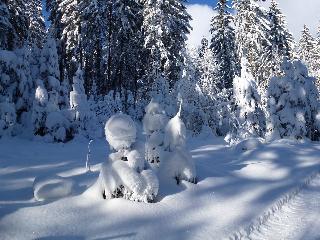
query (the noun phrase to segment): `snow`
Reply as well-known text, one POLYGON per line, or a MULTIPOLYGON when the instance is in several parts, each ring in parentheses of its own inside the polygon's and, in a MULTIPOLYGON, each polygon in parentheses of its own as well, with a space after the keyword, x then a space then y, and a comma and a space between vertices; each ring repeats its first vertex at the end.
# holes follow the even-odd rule
MULTIPOLYGON (((122 199, 105 200, 89 191, 98 178, 101 162, 105 162, 109 151, 105 141, 97 140, 92 145, 91 172, 87 172, 85 165, 87 142, 72 141, 65 144, 54 144, 37 142, 16 138, 6 138, 0 139, 0 222, 1 240, 12 239, 151 239, 211 239, 213 235, 217 239, 226 239, 244 230, 267 212, 277 215, 276 211, 269 211, 276 204, 281 206, 292 201, 292 197, 282 202, 283 197, 292 195, 292 191, 302 184, 303 196, 305 190, 317 195, 320 191, 313 185, 305 185, 305 180, 320 170, 319 154, 320 150, 319 143, 304 142, 300 143, 290 140, 283 140, 263 145, 245 152, 240 152, 227 146, 221 138, 196 137, 189 140, 186 145, 191 151, 197 172, 198 180, 197 185, 182 181, 179 186, 174 182, 161 182, 158 195, 154 203, 133 202, 122 199), (63 198, 38 203, 33 196, 33 181, 38 176, 57 176, 74 182, 73 195, 63 198)), ((313 230, 312 219, 319 219, 319 211, 315 209, 308 210, 303 207, 298 216, 307 217, 306 225, 300 228, 313 230), (308 216, 309 211, 314 215, 308 216)), ((316 232, 309 231, 304 240, 314 239, 316 232)), ((138 176, 144 179, 149 176, 138 176)))
POLYGON ((170 151, 172 151, 176 149, 177 148, 183 148, 185 147, 186 137, 186 127, 180 117, 180 113, 181 109, 180 110, 176 115, 176 116, 171 119, 168 123, 165 128, 164 143, 164 147, 170 151))
POLYGON ((137 132, 136 127, 134 122, 130 117, 130 116, 120 113, 113 116, 108 120, 105 126, 105 135, 107 140, 112 148, 118 151, 119 150, 131 147, 131 146, 136 140, 136 136, 137 132))
POLYGON ((64 197, 66 197, 72 194, 74 186, 74 182, 70 180, 62 178, 62 177, 57 176, 55 177, 36 178, 34 182, 34 196, 37 201, 43 201, 47 200, 58 199, 64 197))
POLYGON ((285 204, 258 229, 255 230, 249 235, 250 239, 258 240, 271 239, 284 239, 288 240, 301 239, 320 239, 320 234, 319 230, 320 226, 319 214, 320 204, 320 175, 316 175, 318 176, 312 179, 308 186, 303 189, 290 201, 285 204))

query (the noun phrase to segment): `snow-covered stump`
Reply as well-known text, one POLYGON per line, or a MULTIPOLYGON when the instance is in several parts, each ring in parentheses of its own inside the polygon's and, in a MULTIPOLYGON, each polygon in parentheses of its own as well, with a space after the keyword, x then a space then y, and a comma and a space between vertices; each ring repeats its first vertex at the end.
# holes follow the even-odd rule
POLYGON ((109 155, 108 161, 104 162, 102 166, 98 180, 95 187, 97 187, 101 195, 104 199, 123 198, 134 201, 145 202, 153 202, 158 193, 159 185, 158 179, 152 170, 145 169, 145 161, 143 155, 136 149, 134 145, 136 141, 137 130, 134 122, 128 115, 122 114, 116 114, 109 119, 105 127, 105 132, 106 138, 109 143, 111 148, 114 152, 109 155))

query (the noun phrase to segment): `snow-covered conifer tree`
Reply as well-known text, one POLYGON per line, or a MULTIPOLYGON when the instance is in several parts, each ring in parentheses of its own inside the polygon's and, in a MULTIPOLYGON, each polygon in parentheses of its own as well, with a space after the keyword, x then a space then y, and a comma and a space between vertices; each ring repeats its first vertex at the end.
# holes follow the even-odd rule
POLYGON ((160 164, 163 159, 164 155, 164 146, 163 148, 164 140, 164 129, 169 119, 168 118, 163 108, 156 100, 152 98, 150 102, 145 109, 145 115, 143 119, 143 125, 144 133, 146 134, 145 155, 146 160, 150 163, 151 166, 155 166, 159 167, 160 164))
POLYGON ((13 27, 10 21, 10 15, 8 7, 8 4, 3 1, 1 1, 0 4, 0 32, 3 34, 0 34, 0 49, 9 49, 10 43, 13 32, 13 27))
POLYGON ((43 81, 39 80, 38 80, 36 84, 37 84, 35 94, 32 111, 32 124, 34 131, 34 135, 44 136, 47 134, 46 125, 47 111, 46 113, 48 101, 49 100, 47 91, 43 83, 43 81))
POLYGON ((215 9, 219 13, 213 17, 211 24, 211 31, 210 29, 212 35, 210 48, 213 52, 214 57, 217 62, 216 82, 220 90, 224 88, 232 88, 233 80, 235 76, 239 71, 239 61, 236 52, 235 31, 232 26, 233 22, 233 16, 230 11, 231 8, 228 5, 229 0, 219 0, 215 9))
POLYGON ((0 101, 0 138, 3 136, 11 136, 13 132, 14 127, 16 122, 16 111, 15 106, 11 101, 10 103, 8 98, 4 101, 0 101))
POLYGON ((314 140, 319 140, 320 135, 319 132, 320 128, 319 121, 320 121, 319 114, 320 109, 319 100, 319 96, 315 84, 315 79, 308 76, 308 71, 305 65, 302 64, 300 60, 288 61, 285 59, 280 69, 284 72, 284 77, 278 77, 272 78, 268 90, 268 104, 267 108, 268 112, 267 133, 267 138, 271 140, 279 138, 288 138, 299 139, 308 138, 314 140))
POLYGON ((75 132, 83 136, 92 138, 97 136, 99 129, 95 127, 96 121, 95 115, 91 112, 86 93, 85 94, 84 83, 83 72, 80 67, 79 67, 73 79, 73 89, 70 93, 70 106, 74 113, 74 132, 75 132))
POLYGON ((28 18, 27 11, 26 0, 9 0, 11 1, 7 1, 7 6, 9 11, 10 17, 10 22, 12 27, 12 31, 9 32, 8 41, 8 50, 13 50, 17 48, 21 48, 24 44, 24 43, 27 39, 28 35, 28 18))
POLYGON ((145 202, 150 202, 154 201, 159 189, 159 182, 155 173, 151 170, 146 168, 144 157, 136 146, 137 134, 137 130, 134 122, 128 115, 122 114, 115 114, 107 122, 105 126, 105 134, 111 148, 112 152, 109 156, 108 160, 103 163, 98 180, 92 190, 97 191, 94 193, 98 194, 105 199, 118 198, 123 198, 134 201, 145 202))
POLYGON ((271 3, 268 14, 270 23, 270 27, 267 32, 268 39, 270 44, 269 44, 264 48, 262 64, 260 68, 262 72, 264 81, 263 82, 263 89, 266 90, 270 79, 273 76, 279 75, 280 71, 280 66, 282 62, 284 57, 289 58, 293 58, 294 40, 292 34, 289 32, 285 18, 280 9, 276 1, 272 0, 271 3))
POLYGON ((267 32, 269 24, 267 11, 256 3, 251 0, 237 0, 234 2, 234 6, 237 11, 235 18, 236 33, 237 53, 240 59, 244 57, 248 60, 249 68, 254 78, 258 80, 259 87, 265 85, 263 82, 264 80, 262 74, 263 72, 260 68, 262 61, 263 54, 265 50, 266 46, 270 45, 268 39, 267 32))
POLYGON ((209 49, 208 43, 206 39, 203 39, 201 48, 199 50, 199 55, 197 56, 188 56, 192 58, 197 58, 196 63, 197 64, 196 68, 198 69, 199 73, 199 84, 203 93, 210 98, 212 98, 219 90, 221 86, 222 86, 220 82, 218 82, 218 66, 219 64, 210 48, 209 49))
POLYGON ((262 137, 264 132, 265 125, 265 119, 264 114, 260 106, 260 97, 258 93, 258 89, 256 81, 250 71, 248 62, 245 58, 241 58, 241 76, 234 79, 233 90, 234 97, 236 108, 236 119, 235 128, 231 130, 230 136, 228 137, 231 144, 237 143, 239 141, 246 139, 250 137, 262 137))
POLYGON ((147 78, 152 79, 152 74, 154 73, 154 69, 163 74, 170 83, 171 88, 177 80, 181 77, 184 60, 183 51, 185 47, 186 34, 188 34, 190 29, 189 22, 191 18, 187 12, 183 0, 162 1, 160 0, 147 0, 144 4, 144 8, 143 15, 144 19, 143 23, 143 27, 145 43, 145 47, 147 50, 148 59, 150 66, 146 73, 147 78))
POLYGON ((26 4, 27 13, 29 21, 28 32, 28 39, 29 43, 34 44, 38 47, 41 48, 45 39, 46 31, 44 20, 42 13, 42 1, 40 0, 29 0, 26 2, 27 6, 26 4))
POLYGON ((319 60, 320 58, 320 53, 317 52, 317 43, 315 39, 311 34, 309 29, 305 24, 302 33, 302 35, 299 41, 297 50, 297 54, 299 57, 307 66, 311 75, 315 77, 320 66, 319 60))

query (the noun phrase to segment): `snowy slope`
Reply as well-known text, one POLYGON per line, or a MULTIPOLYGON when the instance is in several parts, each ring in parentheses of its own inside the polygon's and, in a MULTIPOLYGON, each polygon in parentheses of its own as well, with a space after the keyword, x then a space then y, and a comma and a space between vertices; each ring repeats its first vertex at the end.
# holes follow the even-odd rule
POLYGON ((301 239, 320 239, 320 217, 319 219, 320 211, 320 175, 317 175, 317 177, 311 181, 309 185, 307 186, 289 202, 282 207, 280 211, 276 212, 268 221, 257 230, 251 233, 249 237, 256 240, 273 239, 284 239, 288 240, 301 239))
MULTIPOLYGON (((149 204, 132 202, 121 199, 105 201, 85 191, 97 178, 100 164, 108 153, 108 147, 103 140, 92 143, 92 173, 85 173, 85 163, 87 142, 73 142, 66 144, 48 144, 16 139, 0 140, 0 239, 126 239, 224 239, 244 229, 270 209, 277 201, 303 183, 310 176, 320 170, 320 145, 311 143, 299 144, 284 140, 261 146, 254 150, 243 152, 238 148, 233 149, 225 146, 221 139, 192 138, 187 144, 195 160, 199 181, 197 185, 185 182, 178 186, 168 183, 160 185, 160 193, 155 203, 149 204), (71 180, 76 183, 72 196, 56 200, 37 202, 33 197, 33 181, 35 177, 55 175, 71 180)), ((313 190, 318 194, 319 188, 313 190)), ((320 214, 314 213, 318 219, 320 214)))

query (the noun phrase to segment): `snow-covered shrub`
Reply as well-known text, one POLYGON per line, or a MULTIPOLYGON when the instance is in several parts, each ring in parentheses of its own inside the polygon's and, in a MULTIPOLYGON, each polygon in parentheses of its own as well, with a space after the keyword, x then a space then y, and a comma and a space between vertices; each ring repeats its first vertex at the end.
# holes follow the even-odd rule
POLYGON ((165 128, 164 139, 164 151, 162 152, 164 160, 161 162, 159 172, 161 179, 164 178, 175 179, 179 185, 181 180, 185 180, 196 184, 196 175, 195 166, 191 155, 185 146, 186 144, 186 127, 181 118, 181 105, 180 110, 168 123, 165 128))
POLYGON ((226 138, 226 140, 233 144, 244 139, 251 137, 259 137, 263 135, 264 131, 264 124, 265 120, 264 113, 260 105, 260 96, 258 93, 257 85, 255 80, 249 69, 247 60, 243 57, 241 60, 241 77, 236 76, 234 80, 233 87, 233 91, 236 109, 236 122, 235 127, 231 130, 230 134, 226 138))
POLYGON ((63 142, 70 138, 68 133, 70 130, 70 121, 66 116, 65 112, 60 111, 57 101, 58 101, 58 97, 56 91, 51 91, 48 96, 47 90, 46 90, 42 81, 38 80, 33 104, 32 117, 32 124, 34 127, 34 135, 45 136, 47 141, 52 141, 63 142))
POLYGON ((48 95, 47 90, 46 90, 42 81, 38 80, 37 83, 37 88, 36 88, 32 111, 32 125, 34 129, 34 134, 37 135, 43 136, 47 133, 45 125, 46 121, 47 114, 46 110, 47 110, 48 99, 48 95))
POLYGON ((208 124, 213 131, 219 136, 226 136, 232 127, 232 119, 234 119, 234 107, 233 90, 231 89, 223 89, 222 91, 214 95, 213 99, 209 99, 209 101, 206 105, 205 109, 208 121, 208 124))
POLYGON ((107 121, 105 128, 105 132, 106 138, 114 152, 109 155, 108 161, 103 163, 96 186, 99 192, 104 199, 119 198, 123 198, 135 201, 148 202, 153 202, 158 193, 159 185, 157 176, 150 170, 145 170, 145 161, 143 156, 135 146, 137 131, 134 121, 128 115, 122 114, 116 114, 107 121))
POLYGON ((308 71, 305 65, 298 60, 289 61, 285 58, 280 68, 284 73, 284 77, 275 77, 271 79, 269 88, 268 89, 268 99, 267 110, 269 115, 267 125, 267 139, 272 140, 280 138, 289 138, 298 139, 309 138, 313 140, 319 140, 320 135, 319 132, 319 113, 320 109, 319 100, 319 95, 315 83, 315 79, 308 76, 308 71))
POLYGON ((117 161, 103 163, 100 173, 99 178, 99 187, 101 190, 102 197, 106 199, 117 198, 123 198, 134 201, 145 202, 153 202, 158 193, 159 183, 157 177, 152 170, 144 170, 139 172, 132 168, 124 161, 120 159, 115 160, 117 161))
POLYGON ((9 99, 8 99, 4 102, 0 102, 0 137, 5 135, 9 136, 12 135, 12 131, 16 122, 16 112, 15 107, 13 103, 9 102, 9 99))
POLYGON ((146 160, 153 166, 159 166, 162 159, 160 158, 164 155, 162 153, 164 150, 163 143, 164 145, 164 129, 169 119, 168 118, 164 110, 160 104, 152 98, 149 104, 146 106, 145 111, 146 113, 143 119, 143 125, 144 133, 146 134, 145 155, 146 160))
POLYGON ((192 158, 191 154, 185 149, 181 148, 182 149, 178 148, 171 152, 164 152, 163 162, 161 163, 159 172, 160 178, 161 179, 163 180, 174 179, 178 185, 182 180, 184 180, 193 183, 197 182, 195 165, 192 158))
POLYGON ((79 66, 73 79, 73 86, 72 84, 73 89, 70 93, 70 107, 74 112, 74 117, 73 122, 74 126, 73 128, 75 132, 83 136, 93 138, 102 134, 99 128, 97 128, 97 123, 95 114, 91 111, 85 91, 84 87, 84 83, 83 72, 79 66))
POLYGON ((31 77, 29 64, 28 63, 30 55, 29 49, 25 47, 21 49, 17 49, 15 52, 11 51, 0 50, 0 103, 4 103, 8 101, 14 104, 16 120, 15 119, 14 133, 23 129, 20 128, 21 124, 25 125, 27 123, 20 121, 27 118, 22 117, 23 114, 29 112, 32 105, 33 97, 33 83, 31 77))
MULTIPOLYGON (((181 116, 186 125, 187 129, 191 131, 195 134, 199 134, 201 131, 203 126, 207 124, 207 118, 202 104, 203 102, 203 93, 201 88, 199 84, 195 81, 194 76, 192 72, 186 72, 181 80, 177 82, 175 87, 175 91, 177 98, 176 102, 182 103, 182 109, 181 116)), ((175 113, 176 111, 176 105, 175 107, 175 113)))
POLYGON ((166 150, 171 151, 173 151, 178 148, 184 148, 186 143, 186 127, 184 123, 181 119, 181 107, 180 105, 180 109, 176 116, 171 119, 170 120, 167 124, 165 128, 164 142, 164 146, 166 150))

